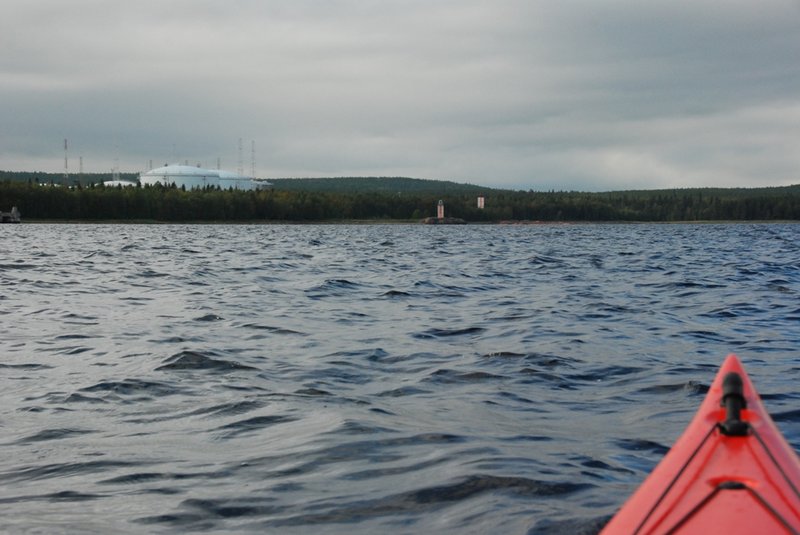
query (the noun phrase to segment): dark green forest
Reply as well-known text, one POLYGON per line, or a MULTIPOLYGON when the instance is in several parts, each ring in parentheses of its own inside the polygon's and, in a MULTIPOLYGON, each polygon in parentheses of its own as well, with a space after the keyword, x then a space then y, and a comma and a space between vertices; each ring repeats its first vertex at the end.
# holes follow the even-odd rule
MULTIPOLYGON (((274 179, 272 189, 257 191, 223 191, 215 188, 187 191, 173 187, 106 187, 101 184, 109 175, 88 175, 70 185, 59 185, 61 177, 57 174, 0 172, 0 210, 7 211, 16 205, 25 220, 110 221, 297 221, 378 220, 413 221, 435 215, 438 199, 445 201, 446 215, 473 222, 522 221, 643 221, 800 220, 800 185, 770 188, 644 190, 596 193, 551 191, 547 192, 501 190, 441 181, 393 178, 274 179), (486 209, 477 209, 477 194, 485 195, 486 209)), ((135 175, 122 174, 123 179, 135 179, 135 175)))

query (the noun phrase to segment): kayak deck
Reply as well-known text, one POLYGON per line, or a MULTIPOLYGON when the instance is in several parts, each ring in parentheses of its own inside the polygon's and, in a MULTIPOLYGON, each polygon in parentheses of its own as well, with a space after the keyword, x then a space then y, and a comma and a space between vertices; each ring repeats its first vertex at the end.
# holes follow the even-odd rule
POLYGON ((659 464, 602 531, 606 535, 619 534, 722 533, 800 533, 800 462, 765 410, 758 394, 736 355, 728 355, 698 411, 684 432, 659 464))

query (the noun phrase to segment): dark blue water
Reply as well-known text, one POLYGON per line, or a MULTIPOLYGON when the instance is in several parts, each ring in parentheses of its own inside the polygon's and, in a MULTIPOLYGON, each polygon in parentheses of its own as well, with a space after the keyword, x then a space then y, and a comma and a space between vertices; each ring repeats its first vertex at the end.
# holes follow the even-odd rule
POLYGON ((594 533, 654 466, 687 423, 726 354, 737 352, 793 447, 800 448, 800 225, 733 224, 725 225, 381 226, 246 226, 8 225, 0 227, 0 530, 13 532, 156 533, 187 532, 366 533, 594 533))

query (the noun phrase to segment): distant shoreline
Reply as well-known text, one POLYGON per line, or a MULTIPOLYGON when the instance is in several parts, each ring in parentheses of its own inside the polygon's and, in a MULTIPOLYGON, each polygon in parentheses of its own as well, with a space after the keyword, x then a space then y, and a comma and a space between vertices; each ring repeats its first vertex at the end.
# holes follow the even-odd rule
MULTIPOLYGON (((36 219, 22 220, 22 225, 56 224, 71 225, 190 225, 204 226, 215 225, 250 226, 290 225, 294 226, 311 225, 410 225, 429 226, 418 220, 322 220, 318 221, 254 220, 247 221, 231 220, 221 220, 215 221, 197 220, 175 221, 145 220, 80 220, 36 219)), ((800 224, 799 220, 704 220, 696 221, 692 220, 674 221, 584 221, 580 220, 572 221, 505 220, 501 221, 482 221, 466 222, 466 226, 555 226, 578 225, 634 225, 647 224, 670 225, 684 225, 688 224, 699 225, 756 224, 800 224)), ((465 225, 432 225, 436 226, 463 226, 465 225)))
POLYGON ((40 187, 29 181, 0 180, 0 209, 17 206, 25 220, 152 223, 161 221, 269 223, 273 221, 301 224, 308 222, 389 224, 415 222, 437 215, 439 203, 444 204, 446 217, 473 223, 535 224, 539 221, 556 222, 613 222, 773 221, 800 220, 800 185, 752 190, 732 189, 704 189, 633 191, 612 193, 479 191, 462 185, 412 179, 353 179, 293 182, 284 189, 243 190, 211 188, 187 190, 175 187, 148 186, 132 188, 96 186, 40 187))

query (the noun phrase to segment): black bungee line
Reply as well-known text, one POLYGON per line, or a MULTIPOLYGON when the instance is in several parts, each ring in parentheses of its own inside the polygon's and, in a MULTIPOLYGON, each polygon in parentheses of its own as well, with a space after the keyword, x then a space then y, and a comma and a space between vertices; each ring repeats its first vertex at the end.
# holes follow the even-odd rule
MULTIPOLYGON (((686 469, 706 443, 716 429, 727 436, 754 436, 767 454, 772 463, 793 491, 796 497, 800 498, 800 493, 777 461, 757 430, 752 427, 748 422, 742 421, 740 415, 741 409, 746 408, 746 401, 743 394, 743 383, 740 375, 736 372, 729 372, 723 380, 723 389, 722 404, 726 409, 726 420, 713 425, 650 509, 634 531, 634 535, 638 534, 667 495, 686 469)), ((669 530, 667 534, 672 533, 706 504, 721 490, 735 490, 746 489, 782 524, 793 534, 800 535, 798 531, 793 528, 783 516, 779 513, 756 491, 743 483, 735 481, 724 481, 716 487, 669 530)))
POLYGON ((667 495, 694 458, 704 445, 715 430, 718 424, 713 424, 698 446, 692 453, 659 497, 633 532, 634 535, 638 534, 660 504, 667 495))
MULTIPOLYGON (((742 482, 734 481, 724 481, 717 486, 670 529, 664 533, 668 534, 673 533, 717 494, 722 490, 748 490, 791 534, 800 535, 776 509, 755 490, 742 482)), ((714 424, 698 446, 689 457, 658 499, 650 509, 633 533, 638 534, 667 495, 697 454, 701 450, 715 430, 722 424, 714 424)), ((798 498, 800 498, 800 494, 763 440, 758 431, 750 427, 752 435, 767 453, 770 460, 798 498)))
POLYGON ((800 498, 800 493, 794 484, 789 478, 757 430, 747 422, 741 420, 741 410, 747 406, 743 393, 743 382, 741 376, 735 372, 729 372, 723 380, 723 390, 722 403, 726 410, 726 420, 719 424, 721 432, 727 436, 744 436, 753 435, 767 454, 772 463, 792 490, 796 497, 800 498))
POLYGON ((742 482, 736 481, 724 481, 718 485, 690 511, 685 515, 671 528, 665 532, 665 535, 670 535, 674 533, 688 520, 720 492, 724 490, 746 490, 760 502, 762 506, 778 520, 788 532, 794 535, 800 535, 800 533, 790 525, 788 521, 763 498, 756 490, 742 482))
POLYGON ((773 454, 761 437, 757 430, 753 429, 753 434, 761 445, 763 449, 767 452, 771 461, 777 468, 779 472, 790 487, 793 491, 796 497, 800 500, 800 493, 797 488, 794 484, 789 478, 779 463, 778 463, 773 454))

